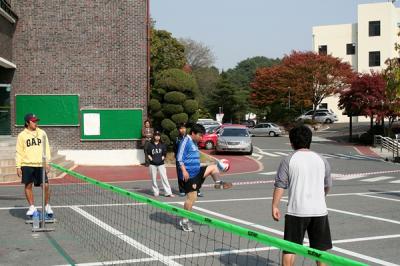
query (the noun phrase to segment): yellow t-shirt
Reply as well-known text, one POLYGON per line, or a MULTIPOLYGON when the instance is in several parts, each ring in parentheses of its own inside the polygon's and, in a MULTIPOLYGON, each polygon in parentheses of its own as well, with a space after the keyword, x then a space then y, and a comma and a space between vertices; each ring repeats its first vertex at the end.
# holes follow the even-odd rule
POLYGON ((48 163, 51 159, 50 148, 46 132, 38 128, 36 130, 32 131, 26 128, 18 135, 16 147, 16 167, 21 168, 22 166, 41 167, 42 165, 43 143, 43 136, 46 136, 46 160, 48 163))

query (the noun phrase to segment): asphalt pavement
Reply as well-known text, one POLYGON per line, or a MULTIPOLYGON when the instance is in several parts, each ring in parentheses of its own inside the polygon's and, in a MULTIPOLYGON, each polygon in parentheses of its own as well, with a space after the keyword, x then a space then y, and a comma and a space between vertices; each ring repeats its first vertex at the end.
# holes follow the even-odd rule
MULTIPOLYGON (((360 154, 352 145, 334 142, 329 137, 340 131, 339 127, 316 134, 311 148, 326 157, 331 166, 334 179, 333 187, 327 199, 334 248, 331 253, 357 260, 370 265, 400 265, 400 213, 399 209, 400 195, 400 165, 385 161, 378 157, 360 154)), ((255 147, 252 158, 263 166, 258 172, 226 175, 223 178, 236 184, 231 190, 221 191, 213 189, 210 181, 206 181, 203 191, 205 198, 199 198, 195 206, 195 211, 274 236, 281 238, 284 226, 283 220, 276 222, 271 218, 271 202, 274 176, 280 161, 292 151, 287 135, 280 137, 253 137, 253 143, 255 147)), ((56 231, 48 234, 32 233, 29 226, 24 223, 26 207, 22 186, 1 186, 0 191, 0 244, 0 265, 56 265, 97 262, 98 258, 86 249, 85 244, 75 240, 74 236, 55 224, 56 231)), ((136 180, 120 182, 118 186, 141 193, 151 185, 149 181, 136 180)), ((162 197, 157 199, 182 207, 183 199, 179 197, 171 199, 162 197)), ((55 215, 62 206, 54 205, 55 215)), ((285 201, 280 207, 285 210, 285 201)), ((82 207, 89 211, 91 207, 82 207)), ((34 190, 38 197, 39 190, 34 190)))

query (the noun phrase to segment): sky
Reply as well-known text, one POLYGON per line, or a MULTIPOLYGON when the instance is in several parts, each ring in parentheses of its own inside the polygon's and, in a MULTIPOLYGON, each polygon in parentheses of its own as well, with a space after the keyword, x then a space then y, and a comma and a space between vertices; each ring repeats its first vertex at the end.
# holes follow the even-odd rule
MULTIPOLYGON (((242 60, 255 56, 263 56, 273 58, 280 58, 294 50, 306 51, 312 49, 312 26, 355 23, 357 19, 357 5, 376 2, 387 2, 387 0, 307 0, 303 1, 293 0, 188 0, 150 0, 150 9, 151 17, 156 21, 155 28, 169 31, 177 38, 188 38, 201 42, 211 48, 216 58, 215 66, 222 70, 233 68, 242 60)), ((395 6, 400 6, 399 0, 395 6)))

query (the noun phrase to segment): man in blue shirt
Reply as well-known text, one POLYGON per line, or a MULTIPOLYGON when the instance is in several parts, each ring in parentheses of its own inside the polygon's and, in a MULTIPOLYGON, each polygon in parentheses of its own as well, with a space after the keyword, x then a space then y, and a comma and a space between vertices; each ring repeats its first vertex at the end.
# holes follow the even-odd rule
MULTIPOLYGON (((182 141, 178 149, 177 160, 179 167, 178 176, 181 176, 184 181, 184 189, 187 196, 184 206, 185 210, 191 211, 193 205, 197 199, 197 192, 201 187, 207 176, 211 176, 215 183, 214 186, 217 189, 227 189, 232 187, 232 183, 224 182, 219 180, 219 169, 216 165, 200 166, 200 153, 197 144, 205 133, 205 129, 202 125, 196 124, 191 129, 191 134, 186 136, 182 141)), ((188 219, 185 218, 180 221, 180 225, 184 231, 194 231, 188 219)))

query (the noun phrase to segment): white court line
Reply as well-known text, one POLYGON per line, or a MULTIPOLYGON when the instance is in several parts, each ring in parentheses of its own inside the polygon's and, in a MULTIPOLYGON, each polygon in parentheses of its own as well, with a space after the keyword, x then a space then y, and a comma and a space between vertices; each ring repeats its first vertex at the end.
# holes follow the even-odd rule
POLYGON ((398 266, 400 265, 396 264, 382 260, 372 257, 362 254, 344 249, 334 246, 332 250, 341 253, 348 255, 368 261, 376 263, 380 265, 387 266, 398 266))
POLYGON ((381 181, 391 179, 393 179, 397 177, 385 176, 378 176, 380 177, 376 177, 367 179, 364 179, 359 181, 368 182, 372 182, 381 181))
POLYGON ((259 153, 265 155, 272 157, 279 157, 282 155, 279 155, 267 152, 260 150, 259 153))
POLYGON ((288 155, 287 153, 279 152, 274 152, 277 154, 285 156, 289 156, 288 155))
POLYGON ((400 180, 394 180, 396 181, 392 181, 389 183, 400 183, 400 180))
MULTIPOLYGON (((249 226, 255 227, 255 228, 264 230, 283 236, 284 232, 278 230, 263 226, 239 219, 218 213, 204 209, 199 207, 193 206, 193 208, 206 213, 229 220, 249 226)), ((358 258, 364 259, 364 260, 380 264, 380 265, 389 266, 394 266, 395 264, 382 260, 365 255, 341 248, 335 247, 334 246, 332 250, 338 251, 336 252, 345 254, 358 258)), ((305 243, 309 240, 305 238, 305 243)))
POLYGON ((267 172, 259 173, 257 174, 266 175, 274 175, 278 172, 275 171, 271 171, 273 172, 267 172))
POLYGON ((396 235, 391 235, 377 236, 371 237, 355 238, 351 239, 335 240, 333 242, 334 244, 347 243, 360 242, 372 240, 378 240, 387 239, 396 238, 400 238, 400 234, 394 234, 396 235))
POLYGON ((370 195, 359 195, 361 196, 374 198, 386 200, 398 202, 400 202, 400 200, 398 199, 387 198, 381 197, 370 195))
POLYGON ((137 241, 126 235, 114 228, 100 220, 94 216, 93 216, 87 212, 77 207, 72 207, 70 208, 83 216, 100 227, 137 249, 155 258, 161 262, 167 265, 179 266, 182 265, 170 259, 158 252, 149 248, 137 241))

